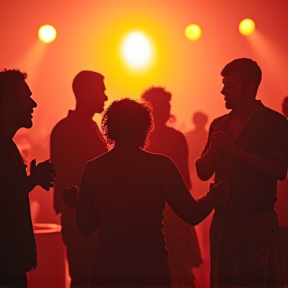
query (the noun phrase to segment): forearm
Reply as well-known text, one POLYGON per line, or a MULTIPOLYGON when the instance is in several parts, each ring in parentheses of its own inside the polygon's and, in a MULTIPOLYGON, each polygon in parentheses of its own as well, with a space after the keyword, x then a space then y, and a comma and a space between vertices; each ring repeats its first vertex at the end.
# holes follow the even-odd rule
POLYGON ((287 168, 287 166, 283 163, 272 158, 266 158, 255 155, 248 152, 244 150, 237 146, 233 152, 233 155, 251 167, 259 172, 264 174, 270 177, 274 178, 278 180, 284 180, 286 176, 287 168))
POLYGON ((197 200, 197 208, 195 211, 194 221, 193 225, 196 225, 203 221, 212 211, 213 210, 215 205, 214 201, 210 195, 206 195, 198 199, 197 200))
POLYGON ((25 183, 25 190, 28 194, 30 192, 38 185, 36 180, 34 176, 33 178, 33 175, 28 175, 30 176, 27 176, 25 183))
POLYGON ((195 163, 196 167, 197 174, 199 178, 203 181, 209 180, 212 176, 214 173, 216 169, 217 158, 218 158, 216 153, 213 151, 208 150, 207 153, 206 153, 198 158, 195 163))

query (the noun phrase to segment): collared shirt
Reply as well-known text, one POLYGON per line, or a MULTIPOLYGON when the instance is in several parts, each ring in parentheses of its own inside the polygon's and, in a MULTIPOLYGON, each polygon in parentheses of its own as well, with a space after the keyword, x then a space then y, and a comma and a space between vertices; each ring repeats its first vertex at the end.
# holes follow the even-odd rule
POLYGON ((88 161, 106 152, 107 152, 107 147, 102 135, 96 123, 92 119, 90 120, 85 118, 76 111, 69 111, 68 116, 60 121, 54 128, 51 134, 50 152, 51 156, 51 160, 56 166, 57 175, 54 186, 54 206, 56 213, 72 210, 64 202, 62 199, 62 189, 67 186, 75 185, 79 186, 83 168, 88 161))
MULTIPOLYGON (((275 202, 277 201, 276 195, 277 191, 277 179, 265 175, 251 167, 236 157, 222 150, 215 172, 215 182, 226 180, 228 184, 229 192, 229 204, 231 213, 247 213, 264 212, 273 210, 275 202)), ((264 158, 283 157, 287 162, 288 148, 288 123, 286 118, 279 113, 266 107, 258 100, 255 109, 242 126, 239 132, 234 138, 237 145, 242 149, 250 153, 264 158)), ((209 131, 208 140, 204 149, 202 155, 206 153, 209 147, 212 133, 220 130, 232 136, 230 129, 231 112, 214 120, 211 125, 209 131)))

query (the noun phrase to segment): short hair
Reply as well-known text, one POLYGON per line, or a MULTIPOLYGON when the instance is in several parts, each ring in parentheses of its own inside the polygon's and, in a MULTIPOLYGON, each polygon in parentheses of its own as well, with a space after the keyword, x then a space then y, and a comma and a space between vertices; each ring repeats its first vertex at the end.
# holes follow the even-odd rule
POLYGON ((247 58, 240 58, 234 60, 226 65, 221 72, 221 76, 226 77, 230 76, 234 74, 238 74, 240 77, 240 79, 243 84, 254 83, 256 87, 256 93, 262 78, 262 72, 260 68, 256 62, 251 59, 247 58))
POLYGON ((283 103, 286 102, 288 102, 288 96, 285 96, 283 99, 283 103))
POLYGON ((153 119, 151 109, 147 103, 142 103, 128 98, 124 98, 124 99, 113 101, 104 113, 101 124, 103 133, 108 143, 112 143, 116 140, 121 140, 132 139, 138 142, 139 146, 142 148, 144 147, 149 137, 149 135, 153 128, 153 119))
POLYGON ((72 84, 72 88, 76 99, 84 92, 90 88, 90 85, 95 83, 96 82, 103 82, 104 78, 104 76, 98 72, 86 70, 84 70, 80 72, 74 77, 72 84))
POLYGON ((173 95, 169 92, 163 87, 159 86, 155 87, 156 86, 151 86, 142 93, 141 98, 142 99, 145 101, 149 102, 152 106, 152 107, 157 106, 161 106, 166 104, 171 100, 172 96, 173 95))
POLYGON ((208 122, 208 118, 207 114, 204 113, 200 111, 198 111, 194 113, 192 118, 193 122, 196 126, 206 126, 204 125, 208 122))
POLYGON ((26 72, 22 72, 18 69, 5 69, 2 71, 0 71, 0 99, 7 98, 12 98, 14 95, 16 91, 17 83, 23 81, 27 78, 27 74, 26 72))

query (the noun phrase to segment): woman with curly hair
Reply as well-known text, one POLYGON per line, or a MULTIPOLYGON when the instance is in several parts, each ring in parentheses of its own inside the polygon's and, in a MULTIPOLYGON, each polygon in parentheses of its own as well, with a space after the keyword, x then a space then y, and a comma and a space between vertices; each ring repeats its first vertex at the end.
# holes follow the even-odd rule
POLYGON ((166 202, 178 216, 191 225, 196 225, 209 215, 213 208, 226 197, 226 190, 224 181, 218 184, 200 200, 196 201, 191 195, 174 163, 168 157, 158 154, 153 154, 143 149, 153 126, 153 120, 150 109, 146 104, 126 98, 118 101, 114 101, 106 111, 102 120, 102 128, 107 140, 115 143, 115 147, 108 152, 88 162, 85 167, 83 172, 76 211, 76 217, 78 228, 84 235, 88 235, 99 228, 100 241, 91 270, 91 287, 170 287, 170 277, 165 246, 164 236, 162 232, 163 211, 166 202))

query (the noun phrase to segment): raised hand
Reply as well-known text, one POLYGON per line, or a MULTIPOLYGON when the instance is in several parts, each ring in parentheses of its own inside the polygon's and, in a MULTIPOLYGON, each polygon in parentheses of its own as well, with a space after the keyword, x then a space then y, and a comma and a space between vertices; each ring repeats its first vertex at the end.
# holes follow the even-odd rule
POLYGON ((79 189, 77 186, 74 185, 70 187, 65 187, 62 192, 62 198, 65 203, 71 208, 76 208, 77 206, 78 201, 79 189))
POLYGON ((30 167, 30 174, 34 181, 36 185, 40 185, 41 187, 47 191, 49 191, 51 187, 53 187, 54 180, 56 176, 56 170, 54 164, 49 161, 51 160, 47 160, 36 165, 36 161, 34 158, 31 162, 30 167))

